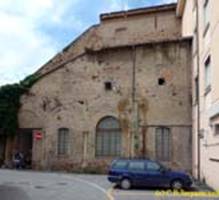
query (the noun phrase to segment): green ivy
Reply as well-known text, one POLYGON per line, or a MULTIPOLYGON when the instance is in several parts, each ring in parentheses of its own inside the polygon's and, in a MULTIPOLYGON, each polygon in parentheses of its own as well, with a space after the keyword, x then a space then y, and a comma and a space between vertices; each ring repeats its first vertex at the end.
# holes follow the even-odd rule
POLYGON ((38 76, 34 75, 30 75, 23 80, 19 83, 13 84, 8 84, 0 87, 0 133, 6 134, 9 135, 15 134, 19 126, 18 121, 18 112, 21 105, 20 102, 20 98, 23 94, 27 93, 32 86, 39 78, 38 76))

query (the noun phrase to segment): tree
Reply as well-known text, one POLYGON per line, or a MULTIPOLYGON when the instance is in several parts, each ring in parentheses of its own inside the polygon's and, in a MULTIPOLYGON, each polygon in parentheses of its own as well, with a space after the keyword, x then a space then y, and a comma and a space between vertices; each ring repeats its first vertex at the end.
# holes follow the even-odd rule
POLYGON ((21 106, 20 101, 21 96, 29 91, 29 90, 33 85, 39 78, 38 76, 34 75, 30 75, 23 80, 19 83, 13 84, 8 84, 0 87, 0 129, 1 133, 3 133, 7 135, 10 135, 15 134, 19 126, 18 121, 18 114, 20 106, 21 106))

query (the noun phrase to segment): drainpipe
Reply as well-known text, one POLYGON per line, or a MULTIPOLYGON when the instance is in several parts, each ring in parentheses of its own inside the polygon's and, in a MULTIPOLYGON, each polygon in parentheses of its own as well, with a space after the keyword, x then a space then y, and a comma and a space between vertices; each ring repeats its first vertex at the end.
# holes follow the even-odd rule
POLYGON ((132 112, 133 110, 132 119, 132 126, 131 143, 131 157, 135 157, 136 155, 136 145, 138 145, 138 118, 137 104, 136 97, 136 46, 133 45, 132 48, 132 82, 132 112))
POLYGON ((197 29, 196 34, 197 42, 197 73, 198 89, 197 105, 197 140, 197 177, 199 181, 201 177, 201 175, 200 177, 201 165, 201 139, 200 122, 200 45, 199 43, 200 39, 199 22, 199 0, 196 0, 196 21, 197 29))

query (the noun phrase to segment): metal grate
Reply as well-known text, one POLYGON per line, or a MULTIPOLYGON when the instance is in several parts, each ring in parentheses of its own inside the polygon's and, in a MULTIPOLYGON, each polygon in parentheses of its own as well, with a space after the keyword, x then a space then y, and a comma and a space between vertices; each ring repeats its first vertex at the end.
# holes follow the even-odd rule
POLYGON ((69 142, 69 129, 65 128, 60 128, 58 131, 58 155, 64 155, 68 154, 69 142))
POLYGON ((119 156, 121 153, 121 129, 118 120, 113 117, 106 117, 100 121, 97 127, 96 138, 96 156, 119 156))
POLYGON ((165 161, 170 161, 171 157, 171 137, 170 130, 169 128, 161 127, 160 128, 156 128, 156 157, 158 160, 165 161))

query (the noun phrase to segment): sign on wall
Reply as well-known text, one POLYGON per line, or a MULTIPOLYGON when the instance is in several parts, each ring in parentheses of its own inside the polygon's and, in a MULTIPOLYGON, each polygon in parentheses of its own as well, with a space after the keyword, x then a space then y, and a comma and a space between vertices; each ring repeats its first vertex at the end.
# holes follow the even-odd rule
POLYGON ((37 140, 41 140, 43 137, 42 132, 38 130, 36 131, 34 131, 34 139, 37 140))

